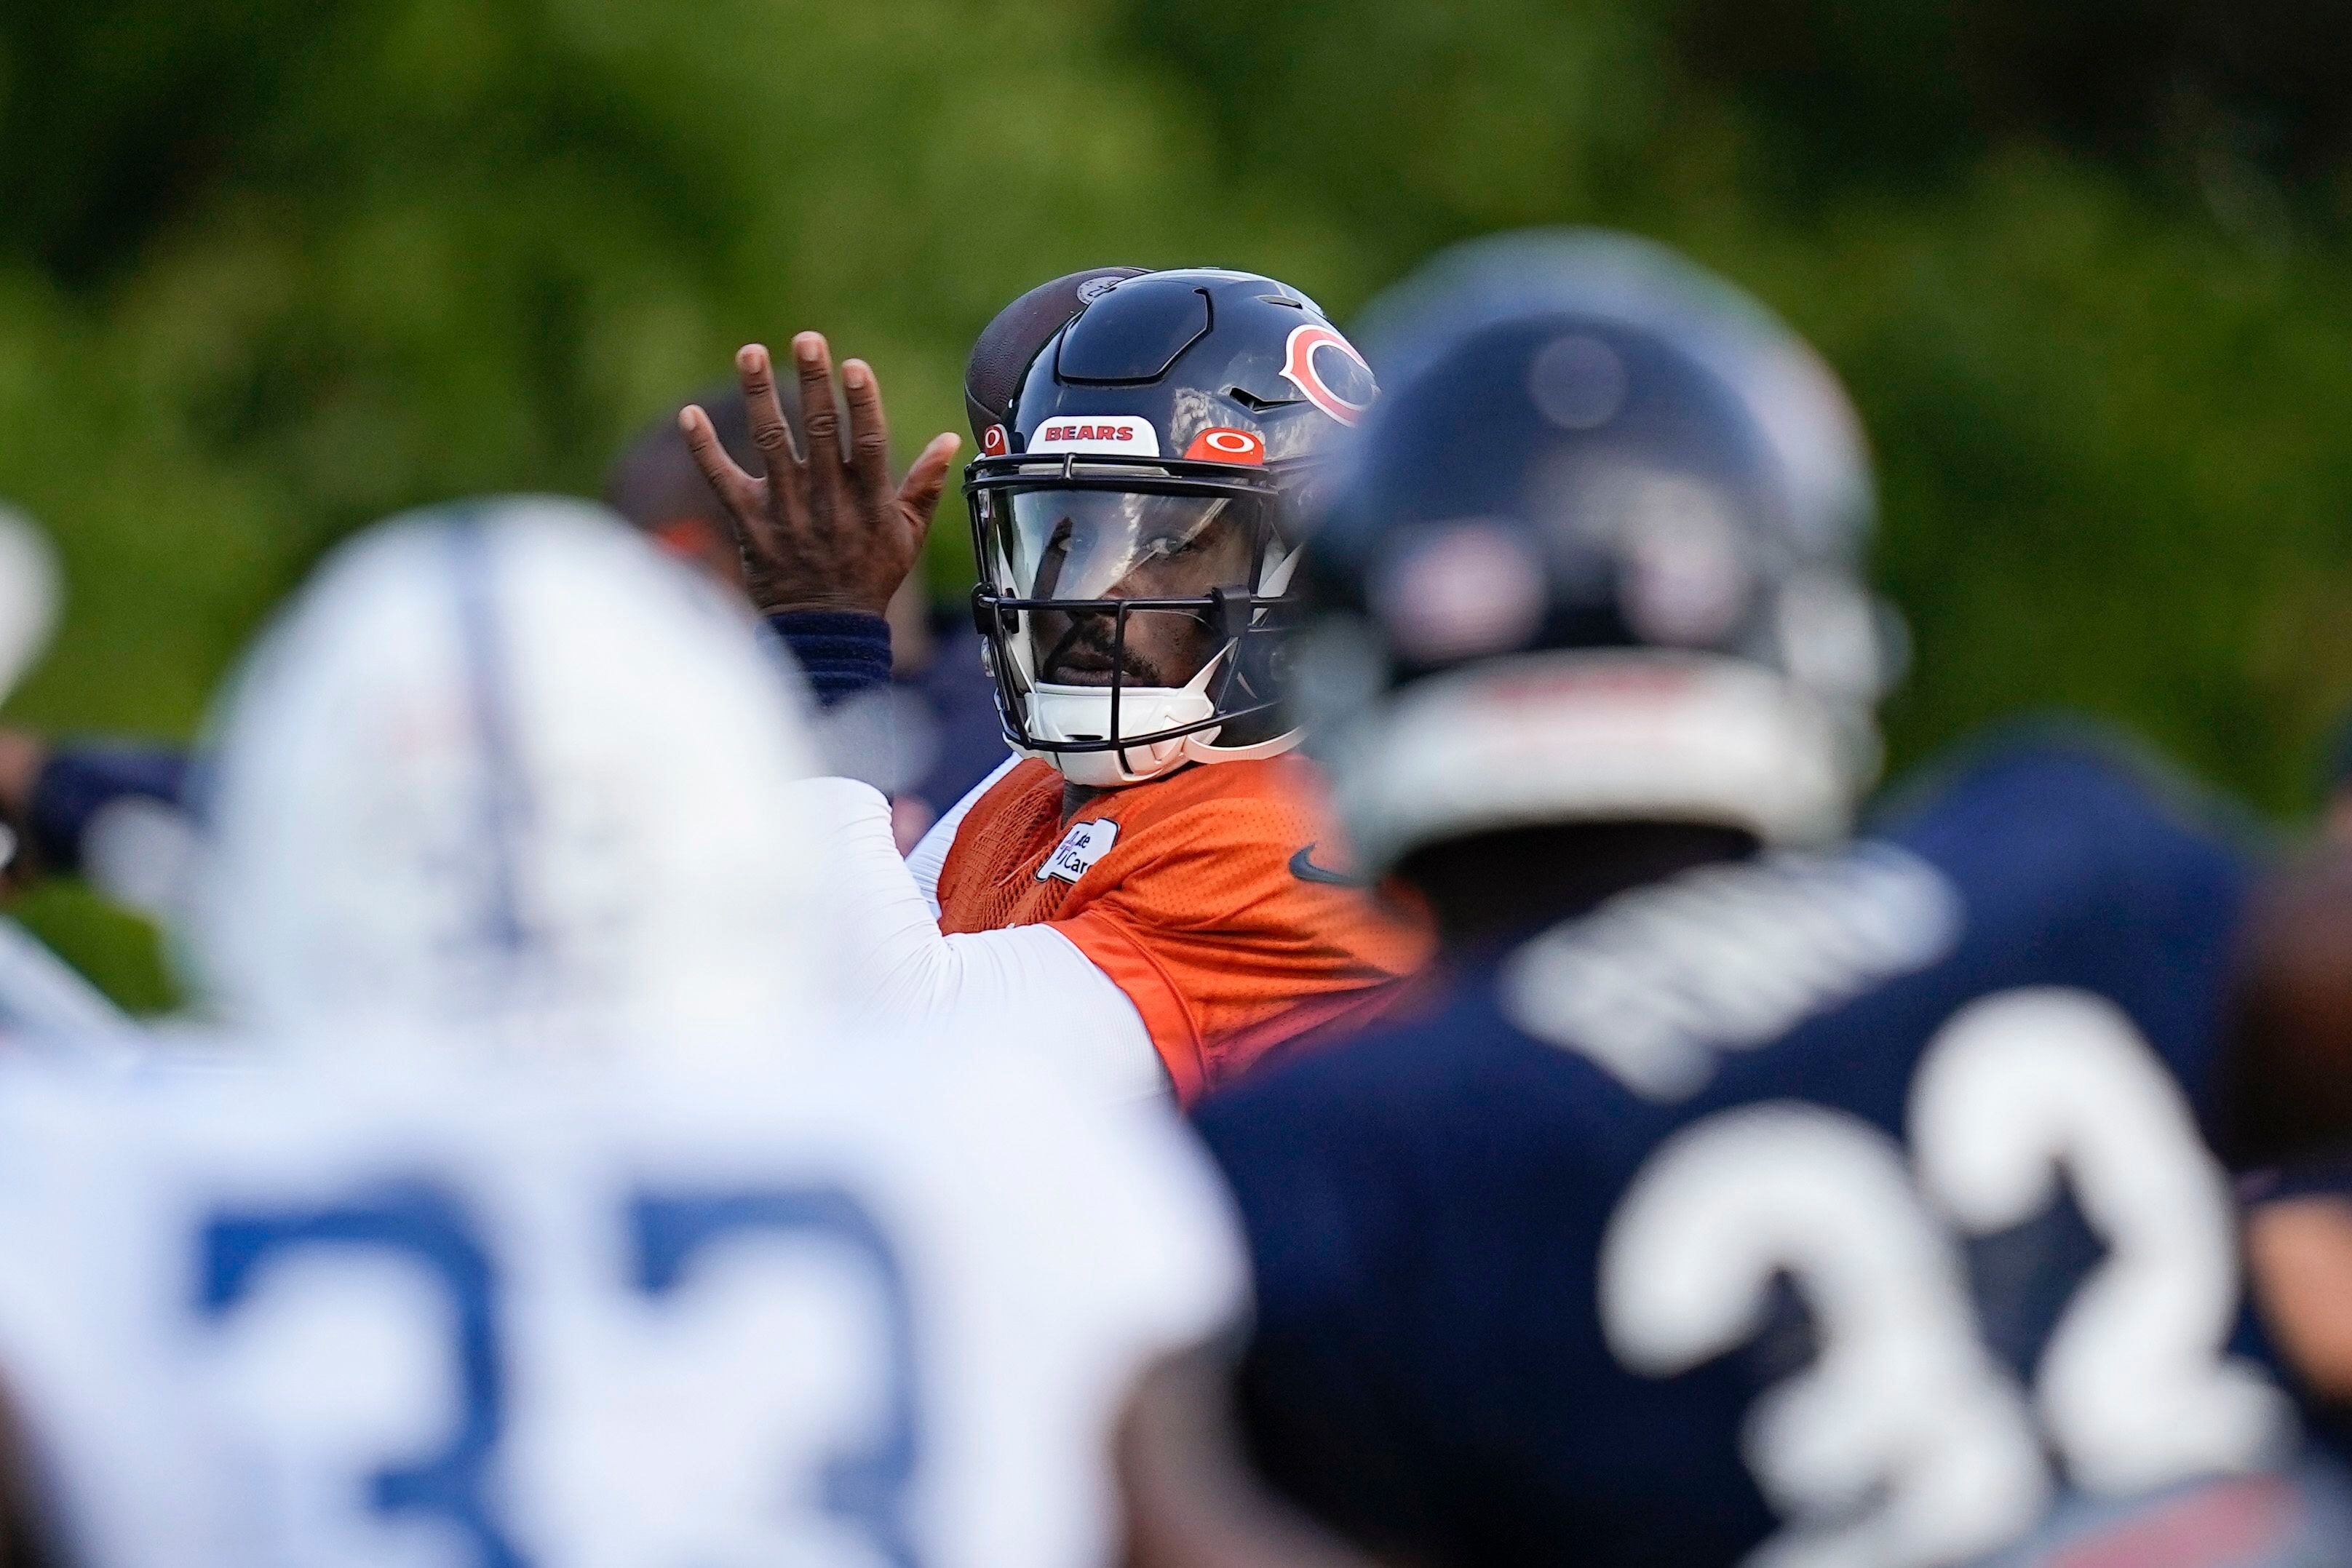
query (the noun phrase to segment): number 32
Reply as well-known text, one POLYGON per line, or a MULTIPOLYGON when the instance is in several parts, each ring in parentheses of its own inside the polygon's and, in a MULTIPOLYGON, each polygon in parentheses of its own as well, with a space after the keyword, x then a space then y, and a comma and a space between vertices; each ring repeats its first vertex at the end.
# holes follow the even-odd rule
POLYGON ((2063 1175, 2107 1254, 2070 1301, 2040 1359, 2032 1406, 2074 1482, 2095 1492, 2127 1492, 2203 1473, 2250 1469, 2273 1455, 2289 1420, 2286 1400, 2255 1368, 2222 1355, 2239 1300, 2231 1207, 2225 1177, 2202 1145, 2183 1096, 2119 1009, 2087 992, 2050 988, 2005 992, 1966 1008, 1933 1040, 1913 1080, 1907 1121, 1916 1181, 1894 1141, 1855 1116, 1795 1102, 1742 1107, 1700 1121, 1666 1142, 1638 1175, 1603 1239, 1600 1294, 1602 1325, 1614 1354, 1637 1372, 1671 1376, 1737 1347, 1759 1331, 1774 1279, 1790 1277, 1815 1319, 1822 1350, 1810 1369, 1766 1391, 1749 1410, 1742 1443, 1761 1490, 1790 1524, 1750 1559, 1754 1564, 1945 1563, 1997 1548, 2034 1522, 2052 1485, 2025 1397, 1979 1342, 1958 1247, 1946 1225, 1983 1235, 2022 1222, 2054 1202, 2063 1175))

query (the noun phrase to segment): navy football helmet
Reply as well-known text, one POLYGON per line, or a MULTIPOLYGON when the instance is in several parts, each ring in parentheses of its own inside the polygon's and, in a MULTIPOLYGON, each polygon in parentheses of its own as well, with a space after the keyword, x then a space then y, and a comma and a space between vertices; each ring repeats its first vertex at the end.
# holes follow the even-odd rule
POLYGON ((1318 621, 1301 653, 1300 708, 1365 863, 1377 871, 1423 844, 1547 822, 1654 821, 1730 827, 1776 843, 1834 835, 1877 764, 1872 706, 1889 677, 1895 626, 1862 586, 1859 560, 1873 513, 1868 462, 1850 403, 1819 357, 1754 303, 1664 249, 1620 236, 1574 233, 1513 236, 1454 251, 1377 306, 1365 337, 1389 383, 1315 533, 1307 570, 1318 621))
POLYGON ((1076 312, 1028 361, 1001 421, 986 425, 965 480, 980 580, 972 597, 1009 742, 1085 786, 1130 785, 1187 764, 1274 756, 1299 738, 1282 705, 1282 643, 1297 622, 1292 593, 1301 517, 1335 444, 1371 404, 1374 388, 1367 364, 1311 300, 1282 283, 1254 274, 1200 268, 1088 280, 1076 312))

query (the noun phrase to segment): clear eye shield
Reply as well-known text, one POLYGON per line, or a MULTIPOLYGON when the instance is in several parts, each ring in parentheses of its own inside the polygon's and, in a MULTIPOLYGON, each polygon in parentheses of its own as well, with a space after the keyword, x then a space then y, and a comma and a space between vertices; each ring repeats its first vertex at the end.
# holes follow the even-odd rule
POLYGON ((1007 584, 1021 598, 1053 601, 1204 597, 1212 589, 1247 593, 1255 576, 1258 505, 1247 498, 1054 489, 1016 492, 996 509, 999 553, 1007 569, 1007 584))

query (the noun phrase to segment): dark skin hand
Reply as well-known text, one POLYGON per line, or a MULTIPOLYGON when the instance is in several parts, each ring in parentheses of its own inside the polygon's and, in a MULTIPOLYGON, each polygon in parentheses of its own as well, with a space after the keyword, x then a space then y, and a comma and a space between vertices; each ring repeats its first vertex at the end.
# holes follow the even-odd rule
POLYGON ((809 453, 799 452, 776 395, 772 361, 765 347, 755 343, 740 350, 735 362, 749 410, 751 433, 768 468, 766 479, 747 474, 728 456, 705 411, 691 404, 680 413, 680 428, 696 462, 728 513, 743 560, 746 591, 762 615, 806 610, 880 614, 920 554, 961 438, 947 432, 930 440, 901 481, 890 478, 887 432, 879 389, 870 365, 853 358, 841 366, 848 438, 845 451, 841 402, 836 401, 829 348, 822 335, 804 331, 793 343, 809 453))

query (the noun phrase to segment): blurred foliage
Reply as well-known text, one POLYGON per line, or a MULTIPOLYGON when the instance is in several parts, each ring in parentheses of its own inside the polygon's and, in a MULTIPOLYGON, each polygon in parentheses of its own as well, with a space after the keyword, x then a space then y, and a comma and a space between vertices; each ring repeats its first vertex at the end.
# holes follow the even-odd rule
MULTIPOLYGON (((0 11, 0 488, 58 538, 71 583, 60 641, 8 710, 40 726, 188 734, 233 650, 326 543, 385 512, 478 490, 595 490, 604 458, 629 431, 722 371, 737 342, 816 325, 878 365, 905 446, 958 421, 962 353, 998 304, 1045 276, 1098 262, 1241 264, 1288 277, 1343 316, 1435 246, 1497 225, 1605 222, 1673 241, 1759 292, 1819 343, 1855 390, 1883 463, 1882 578, 1916 633, 1915 675, 1888 715, 1898 766, 1992 715, 2057 704, 2113 715, 2273 813, 2305 805, 2317 735, 2352 685, 2352 453, 2334 409, 2352 408, 2352 246, 2345 231, 2352 115, 2325 7, 2216 0, 1659 0, 1049 5, 1028 0, 722 0, 680 8, 605 0, 119 1, 0 11)), ((58 893, 28 916, 121 995, 157 998, 152 959, 85 895, 58 893)), ((931 560, 942 587, 969 569, 953 497, 931 560)))

